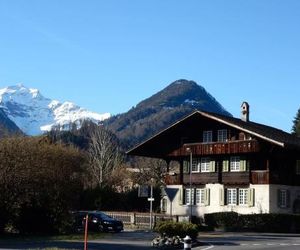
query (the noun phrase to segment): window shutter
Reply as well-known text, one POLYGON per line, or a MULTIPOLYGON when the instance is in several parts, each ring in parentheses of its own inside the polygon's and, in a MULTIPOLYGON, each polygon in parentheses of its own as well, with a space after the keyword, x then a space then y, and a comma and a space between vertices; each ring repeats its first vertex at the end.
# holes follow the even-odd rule
POLYGON ((290 206, 290 199, 291 201, 290 196, 290 190, 287 190, 287 194, 286 192, 287 198, 286 203, 288 209, 290 206))
POLYGON ((215 172, 215 161, 210 161, 210 172, 215 172))
POLYGON ((193 191, 192 196, 193 194, 193 205, 196 205, 196 188, 192 189, 193 191))
POLYGON ((280 196, 281 198, 281 192, 279 188, 277 191, 277 206, 280 207, 281 207, 281 201, 280 196))
POLYGON ((225 192, 225 189, 221 188, 220 187, 219 194, 219 202, 221 206, 224 206, 225 204, 225 194, 224 196, 225 192))
POLYGON ((223 160, 223 165, 222 163, 223 167, 223 172, 228 172, 229 168, 229 161, 227 160, 223 160))
POLYGON ((179 205, 181 205, 185 204, 185 190, 182 186, 180 189, 179 187, 179 205))
POLYGON ((255 189, 251 188, 249 188, 248 191, 248 198, 247 196, 248 201, 248 205, 249 207, 253 207, 254 205, 255 198, 254 195, 255 189))
POLYGON ((246 160, 240 160, 240 171, 245 172, 246 170, 246 160))
POLYGON ((183 173, 189 173, 189 162, 187 161, 183 161, 183 173))
POLYGON ((205 206, 209 206, 210 204, 210 189, 208 188, 207 187, 204 191, 204 204, 205 206))

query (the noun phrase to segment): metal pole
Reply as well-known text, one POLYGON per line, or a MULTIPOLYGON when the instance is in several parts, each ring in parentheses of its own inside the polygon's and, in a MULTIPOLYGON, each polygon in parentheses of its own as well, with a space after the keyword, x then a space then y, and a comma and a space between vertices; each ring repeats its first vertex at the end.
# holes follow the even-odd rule
POLYGON ((88 248, 88 244, 87 246, 88 242, 88 213, 85 218, 85 228, 84 243, 84 250, 87 250, 88 248))
POLYGON ((152 230, 152 209, 153 195, 153 188, 152 179, 151 181, 150 196, 150 230, 152 230))
POLYGON ((189 177, 190 193, 190 211, 189 222, 192 222, 192 151, 190 147, 190 172, 189 177))

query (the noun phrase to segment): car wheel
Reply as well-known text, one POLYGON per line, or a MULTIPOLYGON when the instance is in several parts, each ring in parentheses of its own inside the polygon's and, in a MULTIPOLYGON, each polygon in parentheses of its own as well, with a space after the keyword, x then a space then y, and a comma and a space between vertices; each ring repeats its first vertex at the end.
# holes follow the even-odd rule
POLYGON ((101 224, 98 226, 99 232, 104 232, 104 229, 102 225, 101 224))

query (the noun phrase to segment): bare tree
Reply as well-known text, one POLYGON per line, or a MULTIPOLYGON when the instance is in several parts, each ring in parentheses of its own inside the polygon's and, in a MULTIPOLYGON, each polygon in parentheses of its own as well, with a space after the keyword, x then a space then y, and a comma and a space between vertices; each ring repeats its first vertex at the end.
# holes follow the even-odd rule
POLYGON ((90 133, 90 143, 87 152, 88 152, 89 164, 90 172, 94 180, 94 184, 101 186, 109 182, 109 178, 114 169, 121 165, 123 161, 123 155, 117 139, 111 132, 107 130, 102 126, 96 126, 90 133))

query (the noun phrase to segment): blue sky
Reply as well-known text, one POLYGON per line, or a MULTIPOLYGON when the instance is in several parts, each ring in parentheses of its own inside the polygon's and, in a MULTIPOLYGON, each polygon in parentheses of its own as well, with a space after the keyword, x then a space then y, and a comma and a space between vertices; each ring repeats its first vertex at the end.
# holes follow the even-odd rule
POLYGON ((292 121, 300 105, 300 1, 296 0, 238 0, 234 1, 228 0, 177 0, 53 0, 49 1, 33 0, 0 0, 0 88, 21 83, 28 87, 38 88, 44 96, 62 101, 72 101, 81 106, 100 113, 109 112, 113 114, 125 112, 140 101, 156 93, 175 80, 182 78, 195 81, 209 92, 230 112, 235 116, 240 116, 240 105, 244 100, 250 103, 250 120, 276 127, 289 132, 292 126, 292 121))

